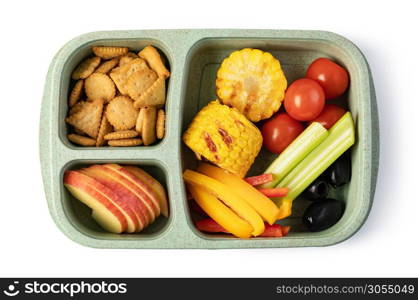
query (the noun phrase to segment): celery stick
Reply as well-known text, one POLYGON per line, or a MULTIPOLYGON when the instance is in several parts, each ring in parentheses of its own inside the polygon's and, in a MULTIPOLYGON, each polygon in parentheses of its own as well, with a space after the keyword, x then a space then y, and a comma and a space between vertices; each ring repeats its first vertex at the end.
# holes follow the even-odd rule
POLYGON ((288 173, 328 136, 328 132, 320 123, 314 122, 303 131, 272 163, 266 170, 264 173, 273 173, 273 181, 262 185, 262 188, 270 188, 276 186, 288 173))
POLYGON ((311 152, 276 186, 279 187, 287 187, 290 189, 288 195, 284 197, 274 199, 275 203, 280 203, 280 199, 294 199, 301 193, 320 175, 341 155, 355 143, 355 134, 354 123, 350 113, 348 111, 329 131, 328 137, 317 147, 311 152))

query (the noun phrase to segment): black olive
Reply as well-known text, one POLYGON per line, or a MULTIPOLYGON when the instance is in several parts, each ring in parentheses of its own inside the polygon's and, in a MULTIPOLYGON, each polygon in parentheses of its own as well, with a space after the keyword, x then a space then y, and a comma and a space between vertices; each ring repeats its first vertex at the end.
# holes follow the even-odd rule
POLYGON ((312 203, 305 211, 303 217, 303 222, 311 232, 315 232, 324 230, 334 225, 342 217, 344 210, 344 202, 329 198, 322 201, 312 203))
POLYGON ((328 194, 329 190, 329 186, 327 182, 324 177, 319 177, 309 186, 304 191, 300 196, 308 200, 315 201, 321 200, 326 198, 328 194))
POLYGON ((351 177, 351 161, 349 155, 345 154, 338 159, 330 166, 326 172, 329 182, 333 187, 339 187, 349 182, 351 177))

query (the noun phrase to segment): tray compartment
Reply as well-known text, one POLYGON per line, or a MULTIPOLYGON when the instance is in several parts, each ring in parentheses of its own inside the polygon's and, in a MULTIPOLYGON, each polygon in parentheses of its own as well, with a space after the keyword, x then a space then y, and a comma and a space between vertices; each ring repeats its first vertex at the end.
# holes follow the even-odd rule
MULTIPOLYGON (((168 49, 162 41, 154 39, 140 38, 136 39, 102 39, 94 40, 84 44, 68 56, 64 65, 60 80, 59 95, 59 136, 62 142, 68 147, 74 149, 95 149, 100 150, 109 146, 95 147, 85 147, 74 144, 67 139, 67 134, 69 133, 70 127, 64 120, 68 113, 68 100, 69 94, 73 85, 73 80, 71 79, 71 75, 76 66, 85 59, 94 55, 91 50, 91 46, 120 46, 129 47, 130 51, 137 53, 147 45, 152 45, 158 50, 168 69, 171 71, 172 61, 172 55, 170 54, 168 49)), ((166 99, 170 99, 170 77, 166 81, 166 99)), ((157 147, 164 139, 164 138, 155 143, 147 147, 157 147)), ((125 147, 116 147, 114 149, 121 149, 125 147)), ((141 148, 145 146, 137 146, 141 148)))
POLYGON ((65 165, 61 173, 61 187, 60 191, 62 204, 64 212, 69 222, 78 230, 80 234, 100 239, 112 240, 131 239, 136 239, 140 240, 149 239, 154 239, 165 232, 168 229, 171 222, 171 211, 169 217, 159 216, 154 222, 139 233, 125 234, 115 234, 107 232, 96 223, 91 216, 91 209, 81 202, 72 196, 62 183, 65 170, 79 169, 93 164, 114 163, 137 166, 141 168, 152 176, 162 184, 166 190, 170 207, 169 189, 167 191, 167 171, 162 165, 157 162, 143 161, 125 161, 89 160, 74 160, 65 165))
MULTIPOLYGON (((186 63, 187 70, 186 93, 182 100, 183 121, 182 126, 182 132, 184 132, 198 111, 209 102, 217 98, 215 85, 216 73, 223 59, 227 57, 231 52, 245 48, 256 48, 267 51, 280 60, 283 69, 289 84, 296 79, 304 77, 307 68, 312 61, 320 57, 329 57, 348 69, 351 79, 349 90, 340 98, 328 102, 348 106, 352 113, 358 128, 356 145, 352 148, 352 178, 350 183, 340 188, 330 190, 330 196, 344 201, 346 205, 344 215, 340 221, 328 230, 316 233, 308 232, 301 222, 301 218, 305 209, 311 202, 301 198, 294 201, 292 216, 278 223, 285 225, 291 225, 292 229, 288 237, 276 239, 278 245, 286 239, 294 237, 303 238, 305 242, 332 235, 338 236, 339 231, 350 224, 358 213, 357 208, 362 206, 359 194, 362 185, 360 173, 363 158, 358 153, 364 145, 365 138, 362 134, 362 120, 363 116, 358 114, 360 103, 360 74, 355 61, 345 50, 332 42, 321 39, 297 39, 293 40, 276 38, 272 39, 258 38, 207 38, 199 41, 191 48, 186 63)), ((277 156, 264 149, 263 148, 248 174, 248 176, 261 174, 277 156)), ((183 142, 181 149, 181 157, 183 170, 196 167, 198 162, 191 150, 186 147, 183 142)), ((200 233, 197 229, 193 231, 199 236, 215 243, 220 239, 231 238, 226 235, 200 233)), ((196 219, 196 214, 186 214, 188 218, 196 219)))

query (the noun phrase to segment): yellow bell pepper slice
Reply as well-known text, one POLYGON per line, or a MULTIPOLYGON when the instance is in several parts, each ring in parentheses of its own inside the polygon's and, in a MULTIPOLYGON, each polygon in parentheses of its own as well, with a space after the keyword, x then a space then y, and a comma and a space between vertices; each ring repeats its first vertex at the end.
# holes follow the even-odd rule
POLYGON ((244 200, 237 194, 231 190, 231 188, 224 184, 214 179, 207 176, 191 170, 186 170, 183 174, 184 181, 190 185, 197 185, 203 188, 208 192, 219 199, 223 202, 230 208, 240 217, 249 223, 253 227, 252 235, 257 236, 264 232, 265 227, 262 219, 254 209, 244 200))
POLYGON ((280 220, 290 216, 292 212, 292 206, 293 200, 291 199, 281 198, 283 199, 278 200, 277 205, 279 209, 278 220, 280 220))
POLYGON ((226 185, 243 199, 266 221, 271 225, 275 223, 278 218, 279 210, 275 203, 267 197, 260 192, 255 188, 244 180, 240 178, 236 175, 229 173, 220 168, 206 163, 201 163, 197 170, 197 171, 212 178, 217 180, 222 183, 226 185))
POLYGON ((188 185, 188 189, 195 200, 202 209, 214 220, 225 229, 232 234, 237 237, 242 238, 250 238, 253 228, 250 224, 245 221, 238 216, 230 209, 214 196, 206 191, 205 189, 197 185, 188 185))

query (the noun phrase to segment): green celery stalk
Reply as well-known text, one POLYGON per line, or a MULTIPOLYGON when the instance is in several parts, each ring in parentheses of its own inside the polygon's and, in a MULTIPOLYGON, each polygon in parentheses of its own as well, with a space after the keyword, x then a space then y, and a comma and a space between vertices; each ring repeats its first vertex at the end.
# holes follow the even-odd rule
POLYGON ((277 185, 296 165, 300 162, 328 136, 328 131, 319 123, 313 122, 281 153, 265 171, 264 173, 273 173, 273 181, 262 185, 262 188, 271 188, 277 185))
POLYGON ((341 155, 355 143, 355 132, 354 123, 350 112, 348 112, 330 128, 328 137, 317 147, 304 158, 286 177, 281 180, 277 187, 289 187, 289 194, 285 197, 274 198, 275 203, 280 203, 280 200, 285 198, 290 200, 294 200, 298 196, 320 175, 341 155))

